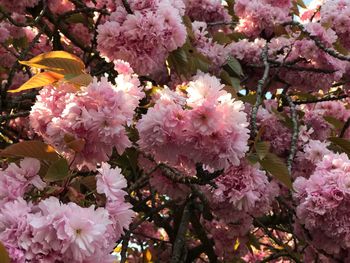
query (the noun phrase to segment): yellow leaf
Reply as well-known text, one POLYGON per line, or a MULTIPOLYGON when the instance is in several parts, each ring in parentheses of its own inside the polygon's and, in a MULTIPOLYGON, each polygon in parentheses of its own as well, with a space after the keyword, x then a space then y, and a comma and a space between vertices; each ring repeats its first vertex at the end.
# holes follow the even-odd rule
POLYGON ((237 238, 234 245, 234 251, 235 251, 239 248, 240 244, 240 242, 238 238, 237 238))
POLYGON ((53 147, 44 143, 40 141, 23 141, 9 146, 0 152, 0 156, 13 157, 28 157, 35 158, 41 160, 53 161, 57 161, 60 157, 53 147))
POLYGON ((120 246, 119 244, 114 250, 113 252, 116 253, 120 253, 122 248, 121 244, 120 246))
POLYGON ((144 258, 146 262, 151 262, 152 258, 152 255, 149 249, 148 248, 145 252, 144 250, 144 258))
POLYGON ((2 243, 0 241, 0 257, 1 263, 10 263, 10 258, 8 253, 6 249, 2 243))
POLYGON ((61 74, 81 74, 85 68, 85 66, 82 60, 76 56, 64 51, 53 51, 51 52, 44 53, 35 57, 28 61, 19 61, 21 64, 36 68, 45 69, 61 74))
POLYGON ((63 75, 57 73, 51 72, 43 72, 37 74, 28 80, 28 81, 18 88, 14 90, 10 90, 7 92, 14 93, 15 93, 30 89, 43 87, 44 86, 54 83, 63 78, 63 75))

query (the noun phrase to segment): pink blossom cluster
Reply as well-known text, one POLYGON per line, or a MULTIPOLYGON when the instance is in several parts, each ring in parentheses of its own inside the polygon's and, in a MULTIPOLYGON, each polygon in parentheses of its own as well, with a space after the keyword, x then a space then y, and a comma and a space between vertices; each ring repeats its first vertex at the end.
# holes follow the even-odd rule
POLYGON ((291 132, 290 128, 286 126, 283 122, 283 120, 278 118, 275 113, 274 115, 270 109, 276 109, 277 107, 268 104, 267 109, 261 108, 258 113, 258 122, 259 126, 263 131, 262 136, 262 140, 269 141, 271 146, 271 150, 275 153, 280 156, 287 156, 290 149, 291 141, 291 132))
POLYGON ((73 23, 75 24, 70 24, 69 27, 70 34, 71 34, 77 38, 78 38, 81 43, 90 43, 93 35, 90 31, 88 27, 82 23, 73 23))
POLYGON ((236 42, 233 42, 229 44, 229 48, 231 52, 230 54, 237 59, 245 63, 260 63, 261 61, 261 54, 262 50, 266 43, 266 41, 262 39, 258 38, 257 37, 254 41, 250 41, 246 39, 243 39, 236 42))
POLYGON ((196 21, 192 23, 192 27, 194 35, 195 40, 194 45, 197 50, 208 58, 209 58, 213 66, 213 70, 220 68, 221 66, 225 64, 229 56, 230 50, 229 48, 217 43, 210 37, 207 28, 207 24, 204 22, 200 22, 196 21))
POLYGON ((72 202, 63 205, 58 198, 52 196, 48 198, 40 200, 37 204, 23 199, 25 193, 30 190, 31 184, 41 191, 45 185, 37 174, 40 168, 40 163, 36 159, 26 158, 18 166, 13 163, 1 172, 0 183, 1 190, 0 203, 0 240, 7 250, 13 262, 17 263, 32 262, 57 262, 90 263, 100 260, 104 262, 115 262, 111 254, 115 242, 128 227, 134 214, 130 209, 131 205, 125 202, 124 198, 125 192, 121 189, 127 186, 125 179, 121 174, 119 168, 113 169, 104 162, 97 177, 97 192, 106 194, 108 202, 105 208, 97 208, 93 205, 86 207, 82 207, 72 202))
POLYGON ((135 0, 129 2, 134 14, 128 14, 123 6, 118 6, 115 12, 113 12, 106 22, 98 27, 98 35, 97 39, 99 52, 110 60, 121 59, 128 61, 138 74, 144 75, 156 73, 165 70, 165 60, 169 53, 184 44, 186 39, 186 30, 181 17, 184 13, 184 5, 182 0, 170 1, 171 0, 141 1, 135 0))
POLYGON ((331 154, 331 151, 327 147, 331 144, 328 142, 324 142, 317 140, 309 139, 308 142, 303 145, 300 150, 296 153, 296 157, 294 159, 293 170, 292 175, 294 178, 301 177, 309 178, 313 173, 316 167, 316 164, 322 160, 325 155, 331 154))
POLYGON ((35 187, 41 191, 46 185, 41 179, 38 174, 40 169, 40 163, 38 160, 31 158, 25 158, 18 165, 14 163, 10 163, 7 168, 0 172, 0 208, 7 202, 15 200, 20 197, 23 197, 26 192, 35 187))
POLYGON ((270 211, 274 199, 279 193, 279 186, 274 182, 269 182, 265 172, 250 164, 242 160, 239 166, 232 166, 220 176, 214 180, 216 188, 205 187, 204 191, 209 200, 211 210, 217 219, 210 222, 205 223, 215 242, 215 250, 218 256, 225 260, 242 255, 247 252, 243 245, 248 233, 253 227, 253 220, 252 216, 258 216, 270 211), (240 245, 233 249, 238 239, 240 245), (232 244, 232 246, 227 246, 227 244, 232 244))
POLYGON ((328 0, 323 3, 320 13, 320 22, 325 25, 327 25, 333 29, 337 34, 342 45, 347 48, 350 48, 350 40, 349 36, 350 30, 349 31, 350 23, 349 17, 350 15, 350 1, 346 0, 328 0))
POLYGON ((268 36, 272 34, 275 25, 283 23, 291 20, 292 16, 290 15, 291 1, 287 0, 279 1, 281 0, 239 0, 235 2, 234 9, 235 13, 239 18, 239 22, 235 30, 244 34, 249 37, 255 37, 259 36, 262 32, 268 36))
MULTIPOLYGON (((278 101, 274 99, 264 100, 264 107, 260 107, 257 114, 257 123, 258 127, 261 131, 261 140, 269 142, 270 150, 277 155, 285 159, 289 154, 291 146, 292 131, 291 122, 290 108, 284 107, 282 111, 278 111, 278 101)), ((299 123, 299 129, 297 144, 298 149, 302 149, 305 144, 312 138, 315 132, 307 123, 299 123)), ((250 113, 252 108, 250 104, 245 104, 245 112, 250 113)))
MULTIPOLYGON (((336 81, 340 81, 347 71, 348 63, 333 57, 321 50, 316 46, 313 40, 305 39, 298 39, 298 36, 287 37, 283 36, 272 38, 268 44, 268 49, 269 59, 273 60, 280 63, 290 63, 296 67, 305 68, 310 68, 322 70, 325 72, 316 72, 304 70, 295 70, 288 68, 279 68, 277 72, 280 79, 291 85, 291 89, 296 89, 305 92, 312 91, 327 90, 336 81)), ((227 48, 232 56, 248 65, 253 64, 262 64, 261 54, 266 41, 256 37, 253 42, 246 39, 240 40, 237 42, 232 42, 227 48)), ((331 29, 326 29, 317 23, 310 23, 305 26, 310 33, 320 39, 325 46, 330 47, 337 39, 335 32, 331 29)), ((262 74, 258 69, 254 68, 251 73, 253 80, 256 74, 259 80, 262 74)), ((272 86, 269 90, 273 91, 278 88, 282 88, 282 84, 276 87, 272 86)), ((273 67, 269 73, 274 74, 273 67)), ((252 85, 256 86, 256 80, 252 85)))
POLYGON ((168 89, 164 89, 155 103, 154 107, 150 108, 148 111, 136 125, 140 136, 139 145, 142 150, 153 155, 157 161, 167 162, 174 165, 179 165, 184 164, 192 168, 194 163, 200 163, 207 165, 214 169, 220 169, 227 168, 231 165, 238 165, 248 148, 247 141, 249 137, 248 132, 246 115, 243 111, 243 103, 239 101, 234 101, 229 93, 223 90, 223 86, 217 78, 203 73, 199 73, 187 85, 186 92, 186 96, 168 89))
MULTIPOLYGON (((295 65, 308 68, 315 68, 327 71, 329 72, 310 72, 306 71, 282 69, 279 75, 284 80, 292 85, 294 89, 306 91, 312 91, 327 90, 335 81, 339 81, 345 72, 347 63, 337 59, 325 53, 316 46, 313 40, 302 39, 294 42, 290 52, 285 60, 287 62, 300 60, 295 65)), ((330 40, 332 41, 333 37, 331 35, 330 40)))
POLYGON ((227 216, 223 216, 229 220, 234 219, 234 214, 238 211, 244 212, 249 214, 260 215, 271 209, 271 203, 278 194, 279 190, 277 184, 273 182, 269 182, 268 178, 264 172, 256 167, 251 165, 246 161, 242 160, 239 166, 233 166, 224 172, 225 173, 214 180, 217 187, 209 191, 210 200, 214 210, 226 210, 227 216), (227 207, 231 207, 229 214, 227 207))
MULTIPOLYGON (((300 108, 305 112, 304 120, 305 124, 313 128, 315 132, 310 136, 314 139, 320 140, 322 141, 326 139, 331 136, 333 130, 337 130, 324 118, 330 117, 345 123, 350 116, 350 111, 347 107, 347 103, 340 101, 328 101, 324 102, 320 102, 312 105, 306 105, 300 108)), ((349 132, 345 132, 345 138, 349 138, 350 136, 349 132)))
POLYGON ((34 7, 40 1, 38 0, 23 0, 19 1, 7 0, 0 0, 0 6, 4 8, 7 12, 12 13, 12 12, 19 13, 24 13, 26 10, 26 8, 34 7))
POLYGON ((252 217, 246 214, 238 214, 235 219, 228 223, 218 219, 203 222, 205 229, 210 233, 210 237, 214 240, 214 250, 219 260, 224 261, 233 261, 240 257, 245 255, 248 252, 245 244, 248 240, 246 235, 252 228, 252 217))
POLYGON ((223 5, 223 1, 219 0, 185 0, 186 8, 186 14, 194 21, 201 21, 209 23, 212 22, 230 22, 232 19, 227 10, 223 5))
POLYGON ((324 156, 322 160, 316 163, 316 167, 314 172, 309 179, 302 177, 297 178, 293 185, 295 192, 294 197, 298 204, 296 209, 298 222, 305 226, 311 236, 313 244, 318 248, 322 249, 330 254, 337 255, 345 251, 349 251, 350 245, 349 236, 350 238, 350 218, 349 214, 350 196, 349 192, 350 180, 349 174, 350 164, 350 160, 346 154, 337 154, 333 153, 324 156))
POLYGON ((113 243, 116 237, 108 212, 103 208, 96 208, 93 206, 86 208, 81 207, 73 203, 63 204, 55 197, 51 197, 41 201, 36 205, 26 202, 22 197, 7 203, 1 208, 0 219, 0 239, 3 243, 9 252, 13 262, 53 262, 57 261, 82 262, 94 262, 98 259, 104 262, 113 262, 110 252, 113 248, 113 243))
MULTIPOLYGON (((62 83, 57 86, 48 86, 42 89, 37 97, 37 101, 32 108, 30 116, 31 125, 36 133, 43 137, 46 142, 54 146, 69 159, 80 169, 84 168, 95 169, 96 165, 103 161, 107 161, 114 146, 121 155, 125 149, 131 145, 124 126, 132 124, 135 109, 138 105, 139 101, 144 95, 141 90, 137 76, 133 74, 119 74, 115 81, 117 85, 112 85, 106 78, 102 78, 100 82, 94 79, 92 83, 78 91, 75 88, 72 84, 62 83), (67 143, 78 139, 83 147, 78 152, 68 147, 67 143)), ((128 64, 120 62, 116 62, 116 67, 124 67, 129 68, 128 64)), ((132 73, 131 67, 129 70, 132 73)))
POLYGON ((97 192, 105 195, 107 199, 106 204, 106 209, 109 213, 110 217, 114 223, 113 227, 113 231, 116 236, 114 240, 115 242, 125 230, 123 229, 128 229, 133 217, 135 216, 135 213, 131 210, 132 206, 128 203, 126 203, 124 197, 128 194, 124 190, 127 186, 127 182, 123 175, 122 176, 121 169, 118 167, 113 168, 107 163, 102 163, 101 167, 98 170, 97 180, 96 187, 97 192))
MULTIPOLYGON (((183 184, 179 184, 174 182, 163 174, 161 170, 156 168, 157 164, 142 156, 139 156, 138 160, 138 164, 140 168, 142 168, 145 173, 150 175, 149 182, 152 187, 160 194, 165 195, 176 201, 183 201, 190 192, 190 188, 183 184)), ((176 169, 184 175, 189 176, 196 172, 193 170, 191 171, 184 169, 184 167, 177 166, 176 169)))
POLYGON ((52 12, 56 14, 62 14, 66 12, 71 11, 73 8, 74 10, 74 5, 71 1, 65 0, 48 0, 48 7, 50 10, 52 12))

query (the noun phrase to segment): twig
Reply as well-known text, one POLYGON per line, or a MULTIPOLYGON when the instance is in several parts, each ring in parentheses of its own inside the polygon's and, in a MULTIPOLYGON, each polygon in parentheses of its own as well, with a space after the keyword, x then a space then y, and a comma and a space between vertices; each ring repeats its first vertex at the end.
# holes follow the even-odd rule
POLYGON ((257 96, 256 101, 252 109, 251 114, 251 138, 255 138, 257 131, 257 124, 256 122, 258 110, 262 102, 262 95, 263 97, 262 91, 269 74, 270 66, 268 62, 268 45, 266 44, 262 53, 262 57, 264 64, 265 67, 263 77, 258 81, 257 90, 257 96))
POLYGON ((178 170, 167 165, 163 163, 162 163, 158 165, 159 169, 161 169, 163 173, 163 175, 174 182, 182 184, 188 184, 186 185, 192 184, 205 185, 211 183, 209 182, 222 174, 223 170, 216 171, 212 173, 207 172, 206 170, 204 174, 199 174, 199 176, 195 177, 188 177, 181 174, 178 170))
POLYGON ((296 21, 291 21, 289 22, 283 23, 284 26, 290 25, 294 26, 298 26, 303 33, 307 34, 309 38, 313 40, 318 48, 319 48, 328 54, 340 60, 349 61, 350 61, 350 57, 348 56, 343 55, 331 48, 327 48, 317 37, 310 34, 310 32, 308 32, 302 24, 296 21))
POLYGON ((348 97, 350 95, 341 95, 337 97, 326 97, 318 99, 313 99, 300 101, 296 101, 292 102, 296 105, 307 104, 322 102, 327 101, 332 101, 341 100, 348 97))
POLYGON ((350 118, 348 118, 343 127, 340 133, 339 137, 342 138, 344 137, 345 133, 349 127, 350 125, 350 118))
POLYGON ((210 27, 224 25, 236 25, 237 23, 238 22, 230 21, 218 21, 214 22, 211 22, 207 23, 207 26, 210 27))
POLYGON ((292 123, 293 128, 291 140, 291 146, 290 153, 287 160, 287 165, 290 176, 292 171, 292 166, 294 158, 296 153, 297 147, 298 138, 299 130, 298 122, 298 118, 295 105, 292 100, 288 95, 282 94, 280 95, 285 98, 290 106, 292 123))
POLYGON ((28 116, 30 112, 28 111, 24 111, 26 112, 20 112, 8 115, 1 115, 0 118, 0 123, 4 121, 10 120, 13 119, 20 117, 24 117, 28 116))
POLYGON ((120 263, 125 263, 127 259, 127 251, 128 245, 130 238, 130 233, 126 233, 124 236, 122 243, 121 255, 121 259, 120 263))

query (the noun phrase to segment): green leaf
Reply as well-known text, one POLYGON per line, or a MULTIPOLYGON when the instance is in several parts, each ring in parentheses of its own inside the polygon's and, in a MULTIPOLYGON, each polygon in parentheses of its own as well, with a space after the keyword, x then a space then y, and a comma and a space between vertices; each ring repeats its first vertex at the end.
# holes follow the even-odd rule
POLYGON ((235 76, 240 77, 244 76, 242 68, 240 64, 237 59, 233 58, 234 57, 229 57, 226 64, 222 67, 229 73, 230 76, 235 76))
POLYGON ((188 38, 186 43, 181 47, 170 53, 167 60, 169 66, 171 70, 174 70, 177 74, 189 77, 197 72, 198 69, 204 72, 207 72, 210 66, 210 60, 202 54, 197 51, 190 42, 188 38))
POLYGON ((186 67, 188 63, 188 60, 187 55, 184 49, 180 48, 179 48, 172 52, 171 52, 167 60, 169 64, 169 66, 179 73, 182 74, 186 73, 186 67))
POLYGON ((259 158, 257 154, 253 153, 250 153, 252 154, 247 155, 246 159, 252 164, 254 165, 255 164, 259 161, 259 158))
POLYGON ((313 100, 317 99, 317 97, 309 93, 295 93, 294 95, 298 97, 298 100, 305 101, 309 100, 313 100))
POLYGON ((333 45, 334 49, 340 53, 344 55, 348 55, 349 54, 349 50, 344 47, 340 42, 338 39, 333 45))
POLYGON ((37 160, 57 161, 60 157, 53 147, 40 141, 24 141, 14 144, 13 144, 6 148, 0 152, 0 156, 11 157, 29 157, 39 159, 37 160))
POLYGON ((237 32, 233 32, 233 33, 226 35, 235 42, 239 42, 238 41, 246 38, 244 34, 242 33, 237 32))
POLYGON ((268 172, 274 177, 282 183, 289 189, 292 189, 292 184, 290 176, 286 165, 283 160, 274 154, 272 153, 268 153, 263 160, 260 160, 259 162, 263 168, 264 169, 268 172))
POLYGON ((27 37, 19 37, 21 38, 16 38, 12 40, 13 46, 17 49, 23 49, 27 47, 28 47, 28 42, 27 37))
POLYGON ((0 262, 3 263, 10 263, 11 261, 8 253, 5 247, 2 243, 1 241, 0 244, 0 260, 1 260, 0 262))
POLYGON ((91 23, 91 18, 89 18, 81 13, 76 13, 71 15, 66 19, 65 20, 66 22, 71 23, 79 23, 86 24, 87 22, 91 23))
POLYGON ((244 101, 242 102, 248 103, 254 105, 256 101, 257 96, 256 94, 252 94, 252 93, 241 97, 239 97, 239 100, 244 101))
POLYGON ((328 140, 332 142, 334 144, 340 147, 343 151, 344 152, 349 155, 350 155, 350 141, 346 139, 342 138, 334 137, 330 137, 328 140))
POLYGON ((232 40, 223 32, 216 32, 213 36, 214 41, 215 41, 220 44, 223 45, 230 43, 231 43, 232 40))
POLYGON ((81 184, 85 186, 85 187, 91 191, 97 190, 96 189, 96 176, 85 176, 87 177, 83 177, 80 181, 81 184))
POLYGON ((338 129, 342 129, 342 128, 344 125, 344 123, 336 118, 335 118, 332 116, 324 116, 323 118, 329 123, 334 126, 334 128, 338 129))
POLYGON ((297 4, 301 7, 305 9, 307 9, 307 7, 303 1, 304 0, 296 0, 297 4))
POLYGON ((270 142, 264 141, 259 141, 261 142, 257 142, 255 146, 256 151, 258 156, 260 160, 264 159, 269 152, 270 148, 270 142))
POLYGON ((69 74, 64 76, 64 80, 65 80, 70 83, 80 86, 88 86, 93 80, 93 78, 88 74, 83 73, 81 74, 69 74))
POLYGON ((241 89, 240 86, 240 79, 236 78, 237 77, 232 77, 224 70, 222 70, 220 74, 220 77, 222 81, 222 83, 226 84, 233 87, 236 91, 239 91, 241 89))
POLYGON ((66 159, 62 158, 52 164, 49 168, 45 176, 45 180, 49 182, 61 181, 65 179, 68 175, 69 171, 69 167, 66 159))
POLYGON ((251 233, 249 233, 248 236, 248 240, 249 244, 256 248, 258 250, 260 250, 260 245, 259 241, 255 235, 251 233))
POLYGON ((186 26, 187 34, 189 38, 189 39, 193 40, 195 39, 192 26, 192 22, 189 16, 185 15, 184 17, 183 15, 183 24, 186 26))

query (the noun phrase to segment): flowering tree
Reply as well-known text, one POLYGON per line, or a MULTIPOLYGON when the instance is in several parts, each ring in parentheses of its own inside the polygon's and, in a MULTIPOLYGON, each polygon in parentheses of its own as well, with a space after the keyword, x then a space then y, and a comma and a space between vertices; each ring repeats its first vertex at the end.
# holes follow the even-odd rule
POLYGON ((350 104, 348 87, 350 78, 350 0, 318 0, 307 6, 300 0, 11 0, 0 0, 0 122, 1 165, 0 178, 0 262, 32 263, 183 262, 350 262, 350 104))

